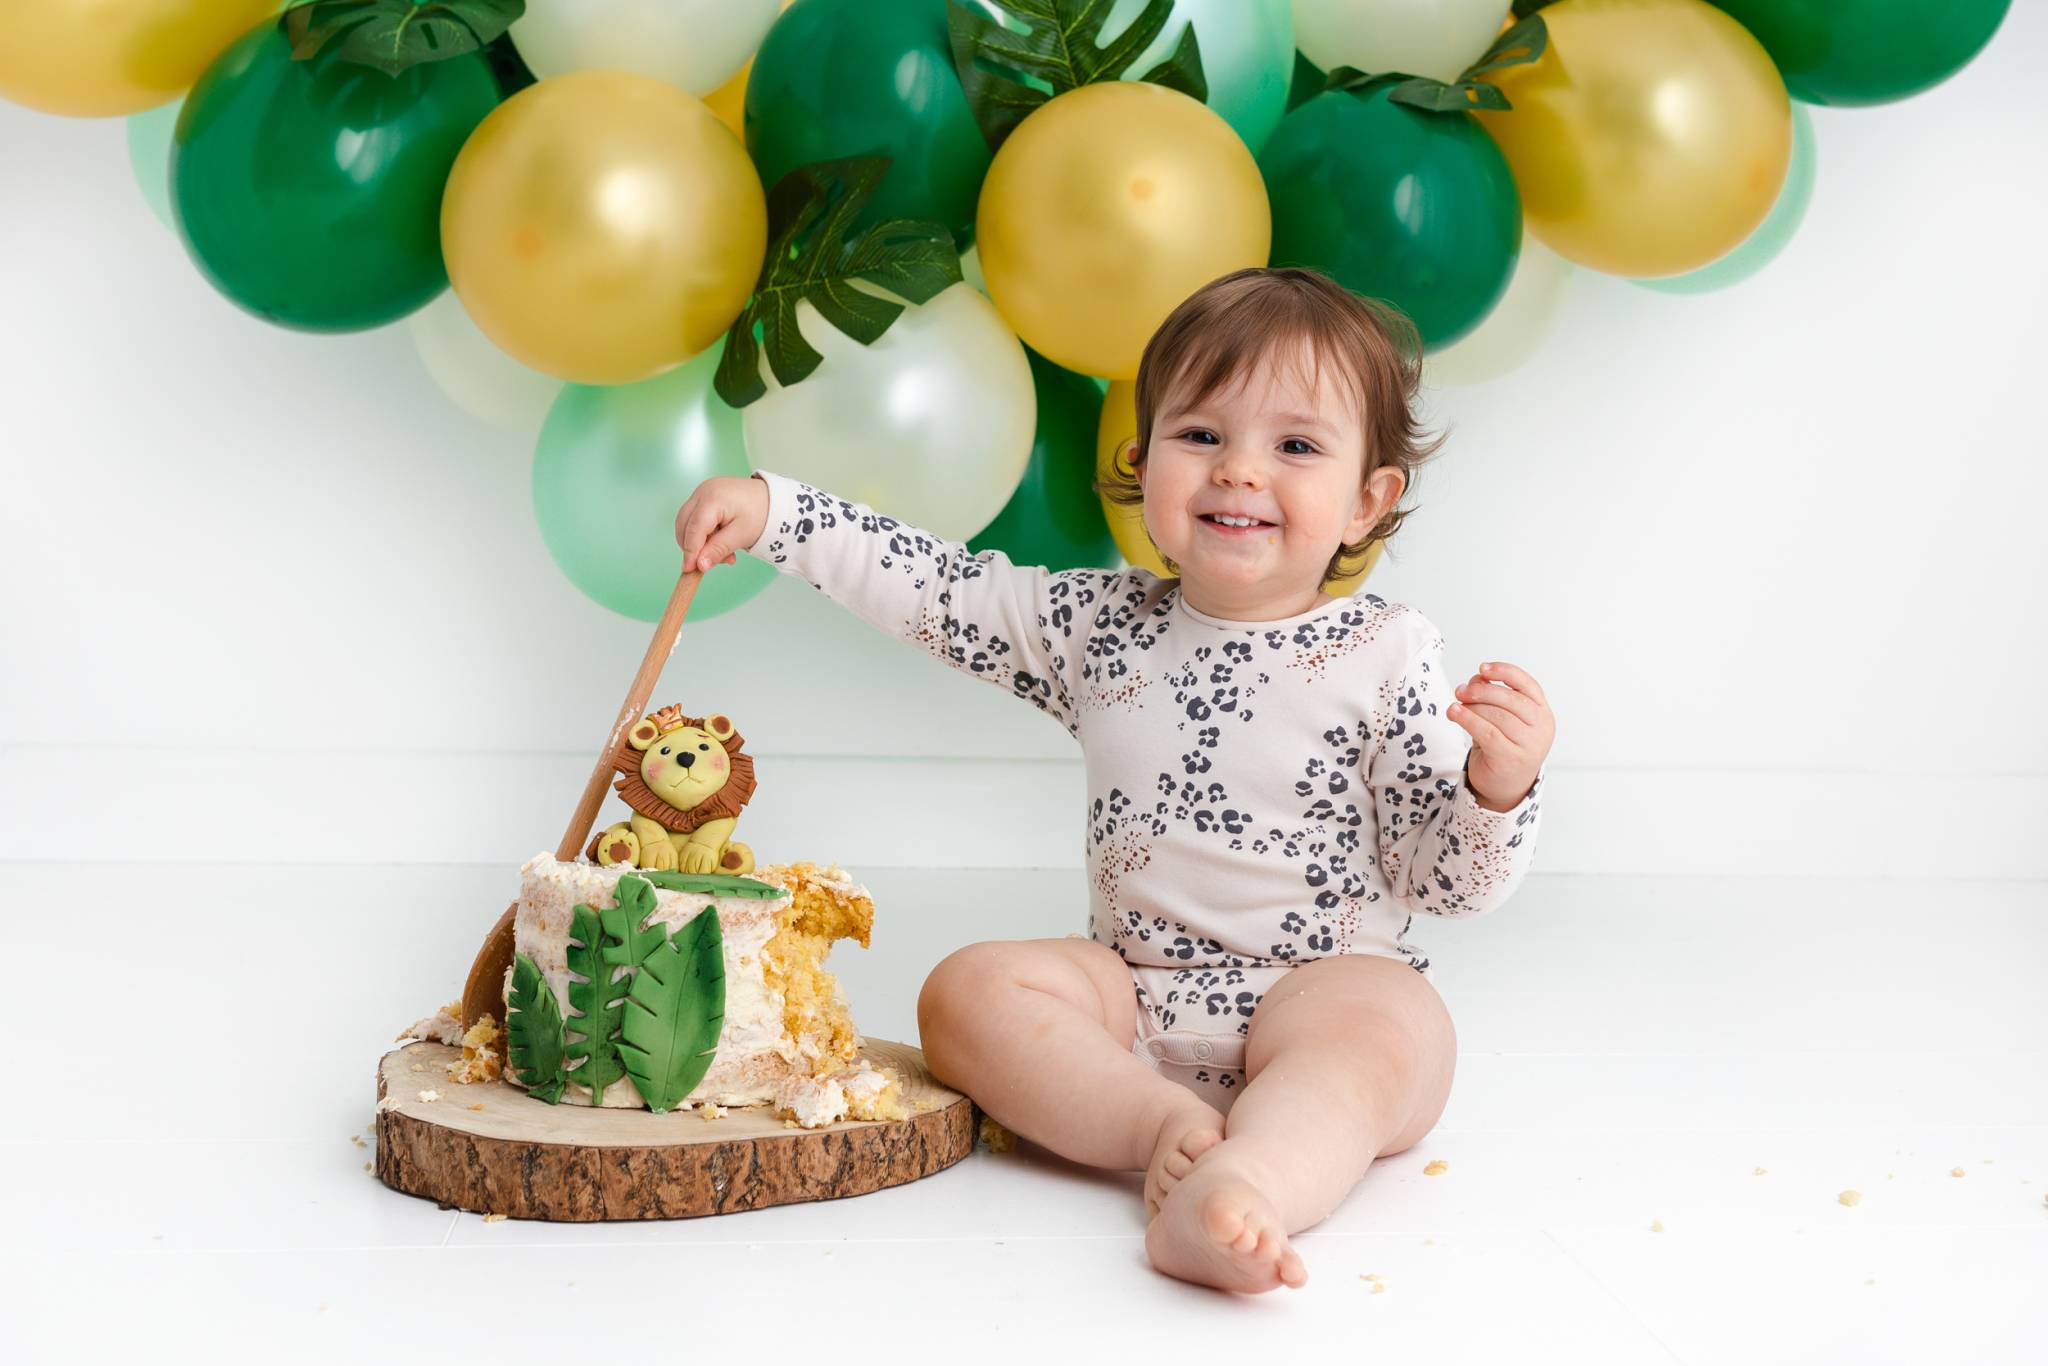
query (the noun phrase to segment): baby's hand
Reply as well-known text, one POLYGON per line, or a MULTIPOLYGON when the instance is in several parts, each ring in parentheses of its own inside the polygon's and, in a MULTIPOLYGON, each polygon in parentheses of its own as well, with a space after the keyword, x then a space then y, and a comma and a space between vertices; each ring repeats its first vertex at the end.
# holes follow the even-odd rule
POLYGON ((1498 811, 1512 810, 1527 795, 1555 738, 1555 718, 1537 682, 1523 670, 1508 663, 1485 663, 1471 680, 1456 690, 1463 703, 1449 706, 1446 715, 1473 736, 1473 749, 1468 758, 1466 777, 1482 806, 1498 811))
POLYGON ((706 572, 717 564, 733 564, 738 550, 755 543, 764 531, 770 500, 766 483, 754 477, 716 476, 702 481, 678 512, 675 520, 676 536, 683 553, 685 571, 706 572))

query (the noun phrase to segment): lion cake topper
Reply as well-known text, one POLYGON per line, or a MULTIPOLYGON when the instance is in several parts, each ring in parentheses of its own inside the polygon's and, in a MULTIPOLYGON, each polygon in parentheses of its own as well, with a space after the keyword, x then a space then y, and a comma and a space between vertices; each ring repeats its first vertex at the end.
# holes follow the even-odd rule
POLYGON ((732 840, 738 817, 757 787, 753 761, 730 718, 720 713, 701 718, 684 715, 679 705, 666 706, 640 719, 617 745, 611 758, 621 776, 613 787, 635 814, 599 833, 587 852, 597 863, 688 873, 748 874, 756 867, 750 847, 732 840))

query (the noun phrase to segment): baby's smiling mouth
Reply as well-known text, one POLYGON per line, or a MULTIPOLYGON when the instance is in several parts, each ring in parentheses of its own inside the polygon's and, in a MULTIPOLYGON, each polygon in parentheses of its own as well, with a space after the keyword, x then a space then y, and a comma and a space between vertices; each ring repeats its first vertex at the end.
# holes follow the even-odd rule
POLYGON ((1201 514, 1197 519, 1209 526, 1225 532, 1242 532, 1274 529, 1277 524, 1253 518, 1243 517, 1235 517, 1219 514, 1201 514))

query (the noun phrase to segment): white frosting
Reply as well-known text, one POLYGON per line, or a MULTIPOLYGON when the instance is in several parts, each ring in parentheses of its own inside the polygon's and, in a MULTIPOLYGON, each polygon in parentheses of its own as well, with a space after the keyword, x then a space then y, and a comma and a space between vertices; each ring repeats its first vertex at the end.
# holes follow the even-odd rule
POLYGON ((815 1077, 793 1075, 784 1079, 777 1092, 776 1101, 778 1112, 786 1111, 803 1127, 820 1127, 836 1122, 848 1113, 849 1103, 843 1084, 835 1076, 815 1077))
MULTIPOLYGON (((775 1082, 804 1061, 784 1022, 784 995, 767 984, 761 951, 776 932, 778 913, 789 903, 786 891, 775 897, 716 896, 655 888, 655 908, 644 923, 669 925, 671 934, 710 906, 717 908, 724 951, 725 1015, 712 1066, 685 1102, 733 1106, 758 1105, 776 1097, 775 1082)), ((581 859, 564 863, 542 853, 521 867, 521 893, 515 918, 515 952, 532 960, 557 998, 565 1020, 572 1014, 567 992, 572 979, 566 960, 575 905, 581 903, 600 910, 616 905, 616 882, 634 869, 602 866, 581 859)), ((630 1078, 622 1078, 605 1089, 603 1106, 625 1108, 645 1106, 630 1078)), ((581 1101, 585 1094, 572 1087, 568 1094, 581 1101)), ((505 1079, 519 1083, 509 1067, 505 1079)))

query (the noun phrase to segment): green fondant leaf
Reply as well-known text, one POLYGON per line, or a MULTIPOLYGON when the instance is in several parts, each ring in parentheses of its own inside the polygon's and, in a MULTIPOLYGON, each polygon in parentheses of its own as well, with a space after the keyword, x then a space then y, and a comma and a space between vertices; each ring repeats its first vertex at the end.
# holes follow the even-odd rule
POLYGON ((625 1075, 616 1040, 627 983, 614 981, 615 966, 607 960, 601 916, 588 905, 575 905, 567 961, 572 976, 567 990, 572 1012, 565 1023, 570 1040, 563 1055, 572 1065, 566 1080, 589 1090, 591 1106, 599 1105, 605 1089, 625 1075))
POLYGON ((628 1074, 653 1113, 667 1112, 689 1095, 711 1067, 724 1017, 725 985, 722 934, 715 906, 708 905, 648 955, 633 978, 622 1025, 621 1053, 628 1074))
POLYGON ((950 230, 937 222, 896 218, 873 224, 856 240, 848 240, 851 227, 890 163, 890 157, 864 156, 820 162, 791 169, 768 193, 769 243, 754 295, 729 330, 713 384, 728 406, 741 408, 767 394, 758 361, 764 346, 777 383, 788 387, 806 378, 824 359, 801 335, 797 322, 797 303, 807 300, 828 323, 866 346, 885 334, 905 306, 854 286, 862 278, 920 305, 962 279, 958 249, 950 230))
MULTIPOLYGON (((1118 0, 993 0, 1023 31, 1007 26, 980 8, 948 0, 949 32, 955 67, 975 117, 992 149, 1000 146, 1018 123, 1054 96, 1093 82, 1119 79, 1161 33, 1175 11, 1173 0, 1150 0, 1122 32, 1105 41, 1102 33, 1118 0)), ((1141 76, 1146 82, 1168 86, 1206 104, 1208 90, 1192 22, 1169 59, 1141 76)))
POLYGON ((617 904, 599 913, 605 937, 604 959, 613 968, 626 967, 636 971, 649 953, 660 946, 668 936, 663 925, 646 926, 645 922, 656 906, 654 891, 645 875, 629 875, 621 878, 617 886, 617 904))
MULTIPOLYGON (((688 874, 647 870, 635 874, 635 878, 643 878, 666 890, 724 896, 772 898, 787 895, 782 888, 743 876, 728 874, 688 874)), ((621 878, 621 884, 630 879, 621 878)))
POLYGON ((559 1099, 565 1084, 563 1068, 564 1026, 558 1002, 533 961, 523 954, 516 956, 508 1005, 508 1061, 532 1096, 554 1105, 559 1099))
POLYGON ((295 60, 309 60, 331 45, 334 58, 369 66, 392 76, 418 63, 443 60, 481 50, 507 31, 524 14, 525 0, 302 0, 283 11, 282 20, 295 60))

